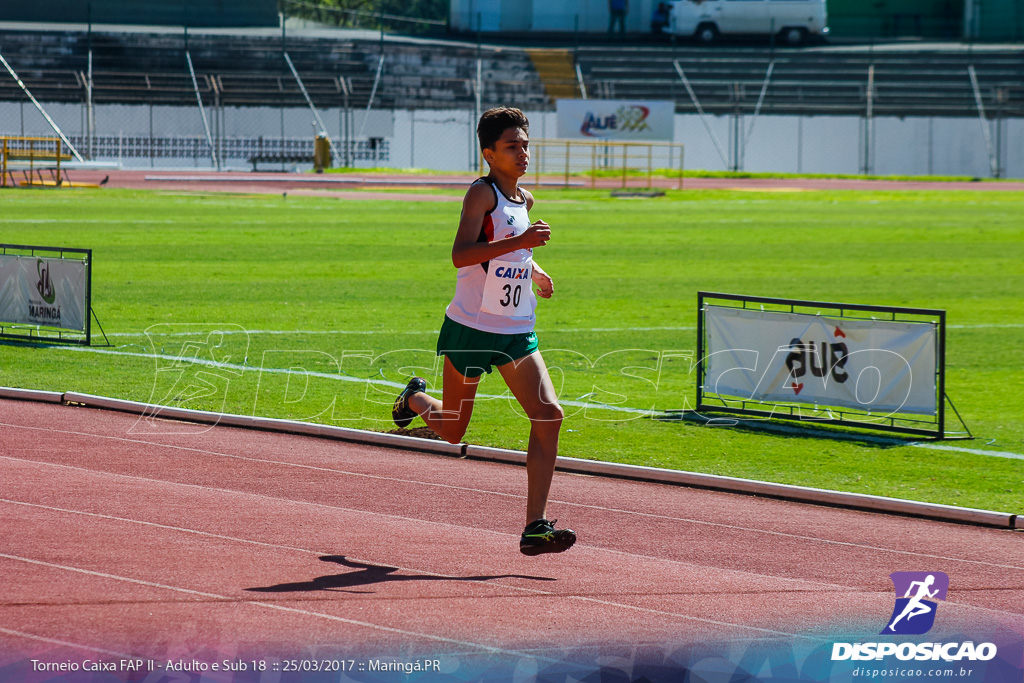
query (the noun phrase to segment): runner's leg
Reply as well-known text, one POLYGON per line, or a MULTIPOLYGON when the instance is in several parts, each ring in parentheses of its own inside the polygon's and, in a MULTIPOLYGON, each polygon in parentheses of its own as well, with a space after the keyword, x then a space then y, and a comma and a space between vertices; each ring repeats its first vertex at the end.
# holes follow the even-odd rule
POLYGON ((445 355, 443 373, 443 400, 439 400, 425 393, 417 393, 408 398, 409 406, 422 417, 428 426, 443 439, 451 443, 459 443, 465 434, 472 414, 475 396, 481 377, 469 378, 462 375, 452 364, 449 358, 445 355))
POLYGON ((538 351, 515 361, 498 366, 503 378, 531 421, 531 428, 527 452, 528 487, 526 517, 527 524, 542 518, 546 519, 546 507, 558 449, 559 434, 564 413, 557 401, 557 396, 540 352, 538 351))

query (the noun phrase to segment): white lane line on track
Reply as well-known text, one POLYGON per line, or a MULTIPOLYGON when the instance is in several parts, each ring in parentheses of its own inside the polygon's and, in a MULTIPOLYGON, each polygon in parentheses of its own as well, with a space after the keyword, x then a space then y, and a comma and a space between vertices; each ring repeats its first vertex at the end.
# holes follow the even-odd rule
MULTIPOLYGON (((186 533, 244 544, 321 556, 332 554, 327 551, 318 551, 306 548, 256 541, 183 527, 174 526, 134 519, 0 498, 0 503, 36 508, 60 513, 77 515, 186 533)), ((825 642, 827 638, 740 625, 732 623, 610 601, 582 595, 562 595, 564 597, 579 601, 597 604, 700 623, 740 628, 766 634, 825 642)), ((779 577, 769 577, 778 580, 800 584, 810 584, 816 591, 825 588, 846 592, 864 593, 869 591, 836 584, 800 579, 787 579, 779 577)), ((493 581, 480 584, 492 588, 500 588, 532 594, 555 597, 559 594, 548 591, 493 581)), ((1019 618, 1018 614, 948 600, 949 605, 955 605, 972 610, 1019 618)), ((386 563, 389 567, 393 566, 398 570, 426 576, 455 579, 460 577, 386 563)), ((689 564, 658 557, 645 556, 606 549, 605 551, 626 556, 685 565, 689 564)), ((738 570, 723 569, 727 573, 749 575, 759 578, 766 576, 738 570)), ((351 560, 380 566, 380 562, 352 556, 351 560)))
MULTIPOLYGON (((524 495, 455 485, 342 470, 335 468, 266 459, 144 440, 51 428, 0 423, 0 426, 117 441, 270 465, 304 469, 344 476, 445 489, 477 494, 518 499, 524 499, 524 495)), ((964 558, 959 558, 808 536, 682 517, 663 515, 575 502, 552 499, 551 503, 601 511, 725 529, 755 534, 763 534, 798 540, 932 559, 1005 569, 1024 570, 1024 566, 1009 565, 964 558)), ((210 487, 132 476, 55 463, 43 464, 120 477, 138 478, 147 481, 194 486, 205 489, 210 487)), ((0 456, 13 461, 39 463, 39 461, 0 456)), ((246 493, 227 489, 210 489, 238 493, 246 493)), ((356 511, 346 508, 331 508, 349 511, 356 511)))
MULTIPOLYGON (((250 371, 273 374, 294 375, 362 384, 372 384, 402 389, 406 384, 381 379, 359 378, 341 374, 279 368, 268 368, 219 362, 191 357, 185 358, 168 354, 154 354, 129 352, 87 347, 62 347, 55 350, 84 352, 170 361, 176 363, 187 362, 199 365, 241 372, 250 371)), ((917 442, 907 442, 887 437, 868 435, 845 436, 839 433, 831 434, 822 434, 830 438, 867 441, 935 450, 942 450, 994 457, 1024 460, 1024 454, 1012 452, 972 449, 956 446, 917 442)), ((663 411, 589 402, 560 399, 559 404, 570 407, 590 408, 643 416, 661 416, 663 411)), ((767 423, 757 423, 768 431, 796 431, 795 428, 767 423)), ((509 399, 509 393, 499 394, 478 393, 477 397, 483 399, 509 399)), ((427 393, 438 393, 435 389, 427 393)), ((808 431, 799 431, 802 435, 808 431)))
MULTIPOLYGON (((162 529, 244 544, 319 556, 331 555, 331 552, 246 539, 193 529, 97 513, 0 498, 0 503, 40 509, 162 529)), ((700 623, 739 628, 767 634, 825 642, 827 638, 748 626, 633 605, 581 595, 560 595, 569 599, 700 623)), ((768 577, 777 580, 799 584, 809 584, 812 590, 828 589, 853 593, 871 593, 862 589, 818 581, 777 577, 768 577)), ((539 589, 512 585, 497 580, 492 582, 482 582, 481 585, 490 588, 501 588, 530 594, 557 597, 561 594, 539 589)), ((951 605, 955 605, 972 610, 1018 618, 1020 614, 953 601, 946 601, 951 605)), ((385 563, 384 565, 415 574, 453 580, 461 577, 385 563)), ((697 566, 663 558, 603 549, 607 552, 638 558, 684 565, 697 566)), ((751 575, 756 578, 768 576, 739 570, 719 569, 725 573, 751 575)), ((377 565, 383 564, 377 561, 351 556, 354 561, 377 565)), ((808 589, 798 588, 796 592, 808 592, 808 589)), ((880 550, 867 546, 857 546, 880 550)))
MULTIPOLYGON (((293 505, 310 506, 340 512, 384 518, 405 522, 447 527, 464 531, 463 526, 387 513, 374 512, 307 501, 281 498, 264 494, 156 479, 132 475, 99 471, 81 467, 0 456, 0 459, 73 470, 91 474, 140 481, 145 483, 187 488, 254 498, 293 505)), ((767 579, 803 586, 809 586, 808 590, 819 590, 822 586, 856 593, 859 589, 801 579, 778 577, 745 570, 717 568, 719 571, 744 578, 767 579)), ((652 556, 581 544, 576 547, 587 547, 594 551, 614 554, 634 559, 642 559, 690 568, 707 569, 702 565, 668 558, 652 556)), ((787 636, 815 638, 808 636, 699 618, 681 614, 673 614, 683 619, 773 633, 787 636)), ((475 532, 515 539, 509 534, 476 527, 475 532)), ((558 595, 547 591, 519 588, 530 592, 546 595, 558 595)), ((582 600, 594 600, 585 596, 570 596, 582 600)), ((642 609, 629 605, 620 605, 629 609, 642 609)), ((489 495, 490 491, 476 490, 489 495)), ((655 612, 663 615, 672 613, 655 612)))
POLYGON ((120 659, 140 659, 136 656, 73 642, 51 638, 25 632, 0 627, 0 633, 60 646, 89 651, 116 657, 120 659))
MULTIPOLYGON (((101 471, 70 465, 19 459, 0 455, 0 459, 77 471, 99 476, 104 476, 139 481, 144 483, 187 488, 239 496, 256 498, 277 503, 285 503, 291 505, 310 506, 338 512, 385 518, 398 521, 439 526, 465 532, 465 526, 400 515, 343 507, 310 501, 282 498, 259 493, 171 481, 118 473, 101 471)), ((585 546, 597 551, 661 562, 691 568, 705 569, 703 565, 666 558, 650 556, 594 546, 585 546)), ((816 588, 822 584, 801 579, 787 579, 744 570, 722 569, 723 571, 744 577, 765 578, 798 584, 808 584, 816 588)), ((482 533, 515 540, 515 536, 507 533, 481 528, 474 528, 475 533, 482 533)), ((489 490, 465 489, 484 494, 493 494, 489 490)), ((428 482, 410 482, 424 485, 428 482)), ((509 497, 513 494, 497 494, 509 497)), ((856 590, 845 586, 844 590, 856 590)), ((552 594, 545 591, 539 591, 545 594, 552 594)))
POLYGON ((261 601, 243 600, 219 594, 200 591, 128 577, 33 559, 4 553, 0 553, 0 558, 71 572, 118 581, 231 603, 238 603, 337 622, 405 636, 431 640, 498 654, 517 656, 521 656, 521 652, 490 646, 483 644, 370 623, 329 614, 285 606, 261 601))
MULTIPOLYGON (((565 595, 539 589, 512 585, 496 581, 479 584, 491 588, 498 588, 551 597, 557 597, 633 611, 703 624, 721 626, 777 636, 824 642, 825 638, 734 623, 616 602, 583 595, 565 595)), ((180 527, 176 527, 126 518, 121 518, 95 513, 64 509, 4 499, 0 499, 4 503, 28 506, 66 513, 97 517, 110 520, 156 527, 164 529, 200 535, 230 541, 310 554, 327 555, 332 553, 315 551, 308 549, 253 541, 180 527)), ((420 636, 506 654, 519 654, 519 653, 479 644, 395 629, 388 627, 378 627, 383 629, 399 633, 420 636)), ((271 606, 257 601, 240 601, 234 598, 200 593, 186 589, 180 589, 144 581, 125 578, 124 580, 131 581, 145 585, 179 590, 231 602, 241 602, 263 606, 271 606)), ((383 565, 416 574, 444 578, 460 578, 447 575, 399 566, 389 563, 383 565)), ((633 557, 670 562, 676 564, 685 564, 659 558, 641 556, 603 549, 595 549, 633 557)), ((0 558, 22 559, 49 566, 58 566, 43 562, 0 553, 0 558)), ((778 581, 797 583, 810 583, 799 579, 789 579, 777 577, 769 577, 778 581)), ((338 618, 339 621, 373 627, 368 623, 338 618)), ((378 566, 382 563, 359 558, 349 558, 378 566)), ((304 614, 315 616, 331 616, 300 610, 292 610, 304 614)), ((91 571, 69 568, 76 571, 105 576, 91 571)), ((841 587, 848 592, 862 592, 855 589, 841 587)), ((729 573, 747 573, 734 570, 720 570, 729 573)), ((286 501, 310 504, 301 501, 286 501)), ((410 520, 423 522, 426 520, 410 520)))
POLYGON ((401 629, 356 620, 342 616, 255 600, 241 600, 228 596, 142 580, 111 573, 40 560, 0 552, 0 558, 55 569, 80 573, 101 579, 107 579, 199 597, 224 602, 239 603, 283 611, 304 616, 312 616, 334 622, 410 637, 424 639, 501 654, 520 656, 521 652, 479 643, 401 629))
MULTIPOLYGON (((915 552, 840 542, 794 535, 779 531, 767 531, 760 529, 696 520, 645 513, 640 513, 628 510, 619 510, 575 503, 564 503, 565 505, 637 515, 705 525, 722 527, 746 532, 759 533, 765 533, 769 535, 834 545, 850 546, 868 550, 935 559, 1001 568, 1018 569, 1024 568, 1011 565, 1005 565, 977 560, 947 557, 915 552)), ((344 508, 305 501, 297 501, 289 499, 283 499, 229 489, 218 488, 196 484, 183 483, 116 473, 98 471, 74 466, 49 463, 40 463, 36 461, 25 461, 12 458, 0 457, 18 462, 27 462, 87 472, 93 474, 140 480, 146 482, 188 487, 233 495, 252 496, 273 501, 299 505, 307 505, 356 514, 377 515, 403 521, 408 521, 449 526, 453 525, 421 519, 405 517, 397 515, 344 508)), ((805 637, 812 640, 818 640, 814 637, 769 630, 760 629, 700 618, 674 612, 668 612, 608 601, 603 601, 587 596, 570 596, 574 599, 621 607, 633 610, 644 610, 661 615, 675 616, 683 620, 747 629, 780 635, 796 637, 805 637)), ((864 590, 835 584, 830 584, 800 579, 786 579, 767 574, 741 569, 734 569, 718 568, 719 571, 736 575, 743 578, 753 578, 759 580, 769 579, 775 581, 790 582, 800 586, 808 586, 812 590, 828 589, 849 592, 862 592, 864 590)), ((687 567, 708 568, 694 563, 666 558, 591 546, 586 546, 592 549, 607 553, 624 556, 633 559, 644 559, 656 562, 664 562, 687 567)), ((495 494, 486 490, 477 489, 403 479, 397 479, 372 475, 361 475, 382 479, 410 483, 457 488, 483 494, 495 494)), ((966 608, 1012 616, 1020 616, 1016 613, 961 603, 949 603, 958 604, 966 608)), ((551 592, 510 586, 503 584, 494 585, 544 595, 556 595, 551 592)), ((398 567, 405 570, 434 575, 443 575, 406 567, 398 567)), ((490 531, 486 529, 476 529, 502 536, 509 536, 499 531, 490 531)), ((225 537, 220 537, 245 543, 258 543, 225 537)), ((127 521, 146 524, 151 522, 123 519, 127 521)), ((224 455, 211 452, 198 452, 210 455, 224 455)), ((273 464, 288 464, 272 461, 268 461, 273 464)), ((501 496, 513 496, 508 494, 496 494, 501 496)), ((298 549, 291 549, 306 552, 312 551, 298 549)), ((63 431, 47 429, 44 431, 63 431)), ((185 530, 179 527, 167 527, 185 530)), ((106 438, 120 438, 118 437, 102 437, 106 438)), ((198 533, 207 533, 200 531, 194 531, 198 533)), ((78 513, 82 514, 94 514, 92 513, 78 513)), ((562 502, 552 501, 561 504, 562 502)))

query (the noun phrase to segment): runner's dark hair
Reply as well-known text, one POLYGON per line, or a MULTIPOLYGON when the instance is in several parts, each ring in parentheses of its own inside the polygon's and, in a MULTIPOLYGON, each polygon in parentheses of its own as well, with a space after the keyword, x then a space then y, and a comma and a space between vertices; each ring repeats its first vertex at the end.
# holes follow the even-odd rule
POLYGON ((520 109, 508 107, 497 107, 483 113, 478 124, 477 133, 481 149, 492 148, 501 137, 505 130, 512 128, 520 128, 529 134, 529 121, 520 109))

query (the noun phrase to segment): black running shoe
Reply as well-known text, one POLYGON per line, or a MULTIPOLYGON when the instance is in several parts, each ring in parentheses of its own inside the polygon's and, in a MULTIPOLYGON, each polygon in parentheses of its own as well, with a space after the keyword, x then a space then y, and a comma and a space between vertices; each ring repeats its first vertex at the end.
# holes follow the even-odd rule
POLYGON ((520 551, 525 555, 534 556, 546 553, 559 553, 569 549, 576 542, 576 533, 569 529, 555 529, 554 525, 558 520, 539 519, 527 525, 520 539, 520 551))
POLYGON ((394 422, 398 427, 403 428, 408 426, 418 414, 410 408, 408 400, 413 394, 425 392, 426 388, 426 382, 423 378, 417 377, 413 377, 409 382, 406 387, 399 395, 394 404, 392 413, 394 422))

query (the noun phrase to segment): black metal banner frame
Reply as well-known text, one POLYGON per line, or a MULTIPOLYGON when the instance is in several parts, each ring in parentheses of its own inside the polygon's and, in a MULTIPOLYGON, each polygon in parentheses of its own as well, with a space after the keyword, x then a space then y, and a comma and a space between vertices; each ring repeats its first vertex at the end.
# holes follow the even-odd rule
POLYGON ((85 313, 85 324, 84 337, 81 336, 83 332, 43 325, 29 325, 0 321, 0 339, 40 342, 53 342, 91 346, 91 321, 93 316, 91 302, 92 266, 93 262, 91 249, 85 249, 7 244, 0 244, 0 254, 6 255, 11 251, 17 251, 19 256, 39 256, 41 251, 47 257, 65 258, 65 254, 81 255, 86 268, 85 313))
POLYGON ((696 411, 829 424, 942 439, 947 437, 945 407, 946 398, 945 385, 946 310, 853 304, 752 296, 713 292, 698 291, 696 411), (937 328, 936 345, 936 394, 937 410, 935 418, 911 416, 879 418, 863 411, 824 406, 815 406, 816 412, 826 411, 830 417, 807 416, 799 412, 802 406, 725 396, 705 391, 705 314, 707 301, 726 302, 725 307, 747 309, 752 304, 763 310, 768 306, 773 306, 777 312, 820 314, 822 309, 838 312, 836 317, 851 319, 879 319, 880 315, 891 321, 935 324, 937 328), (875 314, 864 316, 850 315, 850 313, 875 314))

